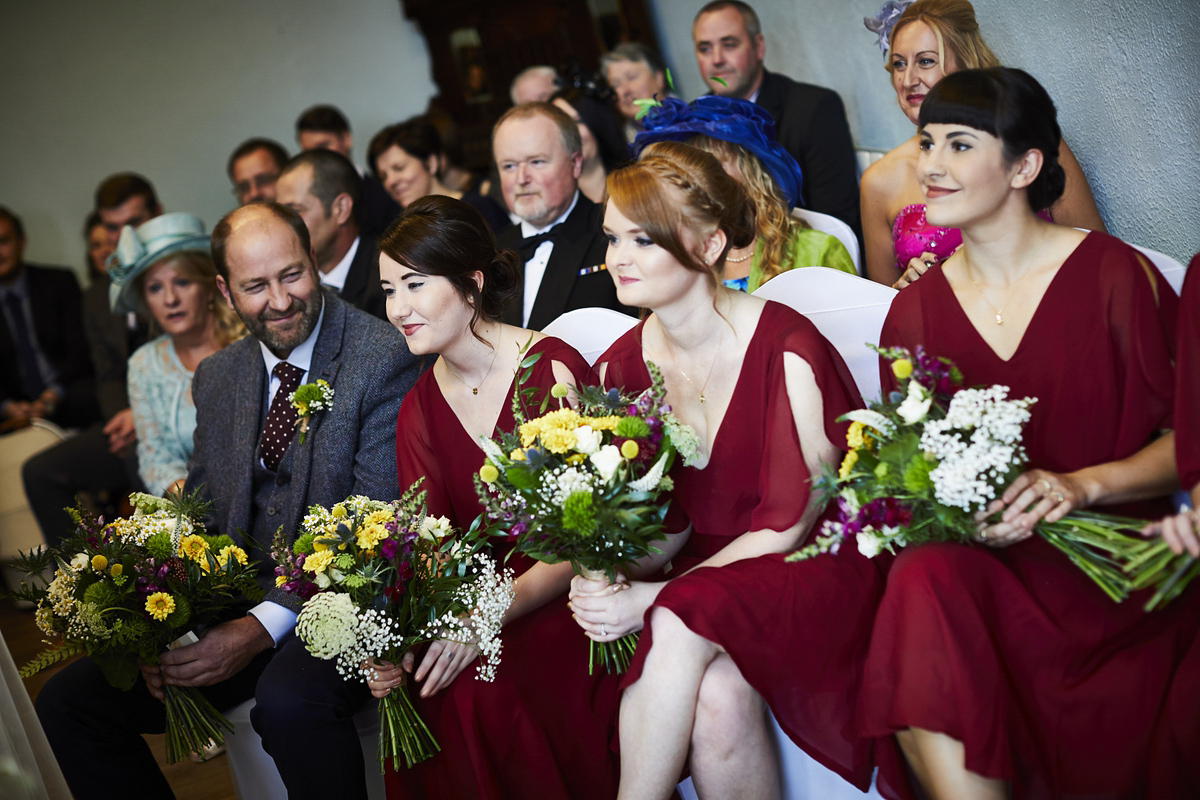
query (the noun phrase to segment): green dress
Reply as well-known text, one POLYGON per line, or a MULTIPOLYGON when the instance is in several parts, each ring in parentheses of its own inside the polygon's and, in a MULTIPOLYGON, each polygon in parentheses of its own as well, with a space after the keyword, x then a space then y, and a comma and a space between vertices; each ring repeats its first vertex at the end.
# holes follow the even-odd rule
MULTIPOLYGON (((784 250, 780 273, 798 267, 821 266, 840 270, 856 276, 858 272, 849 253, 838 238, 817 230, 794 225, 791 236, 784 250)), ((757 290, 764 282, 762 263, 762 244, 761 239, 756 245, 749 276, 741 278, 724 280, 727 287, 751 293, 757 290)))

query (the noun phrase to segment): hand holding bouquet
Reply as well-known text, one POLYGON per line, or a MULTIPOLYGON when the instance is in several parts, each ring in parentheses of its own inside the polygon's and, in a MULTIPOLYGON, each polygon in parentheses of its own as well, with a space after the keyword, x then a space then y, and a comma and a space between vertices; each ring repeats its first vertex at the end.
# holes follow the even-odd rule
MULTIPOLYGON (((906 384, 904 393, 894 392, 889 400, 845 415, 851 422, 847 437, 848 451, 837 474, 822 477, 824 492, 838 503, 838 519, 826 522, 819 538, 790 557, 795 561, 837 549, 844 537, 854 536, 860 552, 872 558, 882 550, 931 541, 974 542, 979 534, 975 514, 988 507, 1025 468, 1026 454, 1021 441, 1035 398, 1009 399, 1007 386, 961 389, 962 377, 950 361, 931 357, 918 348, 915 356, 900 347, 878 351, 892 362, 893 374, 906 384)), ((1143 521, 1077 510, 1054 522, 1040 521, 1035 530, 1072 560, 1116 602, 1125 599, 1131 590, 1169 581, 1171 571, 1164 571, 1175 558, 1161 542, 1147 542, 1137 536, 1143 521)))
MULTIPOLYGON (((470 645, 479 651, 478 678, 491 681, 500 658, 500 624, 513 596, 511 572, 499 573, 483 549, 488 536, 477 527, 456 536, 445 519, 425 515, 423 494, 414 485, 394 504, 353 496, 329 509, 314 505, 304 519, 299 535, 290 548, 282 531, 273 545, 277 585, 305 600, 295 631, 315 657, 334 661, 342 677, 364 679, 371 674, 369 660, 400 661, 408 649, 438 639, 470 645)), ((381 771, 389 760, 396 769, 402 755, 408 767, 433 755, 439 747, 413 706, 406 688, 401 684, 379 702, 381 771)))
MULTIPOLYGON (((16 568, 33 576, 58 565, 50 584, 38 589, 24 584, 16 596, 37 603, 36 623, 46 636, 61 641, 21 669, 23 678, 81 652, 90 656, 112 686, 128 691, 139 677, 138 660, 157 665, 161 654, 181 638, 196 641, 191 632, 219 621, 242 597, 262 595, 255 581, 256 566, 229 536, 207 536, 200 521, 208 508, 197 493, 158 498, 143 494, 133 495, 136 511, 132 517, 107 523, 71 509, 77 532, 58 547, 21 556, 16 568)), ((167 761, 173 763, 213 743, 220 744, 231 725, 196 688, 165 684, 167 761)))
MULTIPOLYGON (((666 502, 662 495, 673 487, 667 474, 678 451, 687 465, 695 460, 699 445, 694 432, 675 418, 666 402, 661 372, 651 363, 652 387, 635 398, 624 397, 617 391, 588 386, 578 389, 579 410, 564 406, 530 419, 518 401, 513 404, 518 430, 482 442, 487 456, 475 483, 488 520, 507 529, 517 551, 547 563, 570 562, 577 573, 591 580, 618 581, 617 572, 658 551, 653 543, 662 539, 666 502)), ((637 634, 629 634, 610 643, 591 643, 590 673, 597 656, 608 672, 625 672, 637 644, 637 634)), ((561 383, 551 393, 561 400, 567 393, 561 383)))

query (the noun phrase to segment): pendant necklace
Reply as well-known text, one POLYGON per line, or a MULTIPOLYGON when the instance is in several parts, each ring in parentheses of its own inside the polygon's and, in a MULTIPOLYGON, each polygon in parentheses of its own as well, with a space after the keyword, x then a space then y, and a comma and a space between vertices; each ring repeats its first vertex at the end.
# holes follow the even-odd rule
POLYGON ((500 344, 499 340, 493 348, 492 358, 487 371, 477 386, 472 387, 451 367, 448 361, 443 358, 443 362, 446 368, 455 379, 471 390, 473 396, 479 395, 479 390, 489 377, 495 363, 500 344))
MULTIPOLYGON (((705 404, 706 400, 705 391, 710 380, 715 367, 715 363, 719 356, 720 346, 723 342, 724 328, 722 330, 714 352, 714 356, 703 384, 699 388, 699 400, 701 404, 705 404)), ((685 380, 695 389, 696 385, 681 367, 665 335, 664 334, 663 340, 669 355, 675 363, 675 367, 685 380)))
POLYGON ((995 323, 999 326, 1003 324, 1003 313, 1007 306, 1015 295, 1020 284, 1032 269, 1027 269, 1013 284, 1013 288, 1003 305, 998 309, 990 300, 985 293, 982 287, 975 279, 973 275, 973 269, 965 251, 963 252, 964 264, 968 278, 974 286, 976 290, 985 302, 993 310, 995 323))

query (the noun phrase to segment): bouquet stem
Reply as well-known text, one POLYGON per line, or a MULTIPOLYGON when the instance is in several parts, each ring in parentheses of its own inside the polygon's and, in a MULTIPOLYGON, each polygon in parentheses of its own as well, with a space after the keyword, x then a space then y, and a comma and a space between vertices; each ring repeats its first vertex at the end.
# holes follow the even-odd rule
MULTIPOLYGON (((589 639, 589 675, 595 674, 596 661, 610 674, 624 674, 630 665, 639 640, 639 634, 635 632, 627 634, 611 642, 599 642, 589 639)), ((601 581, 608 579, 604 571, 579 567, 577 571, 584 578, 591 581, 601 581)))
POLYGON ((410 767, 433 756, 440 748, 429 729, 423 721, 413 705, 405 683, 395 687, 380 701, 378 709, 380 730, 379 747, 380 772, 386 772, 390 760, 392 769, 399 770, 400 757, 403 756, 406 767, 410 767))
POLYGON ((203 751, 207 746, 223 744, 225 731, 233 732, 233 725, 194 687, 187 687, 165 684, 164 688, 166 712, 166 758, 170 765, 188 757, 190 753, 203 751))

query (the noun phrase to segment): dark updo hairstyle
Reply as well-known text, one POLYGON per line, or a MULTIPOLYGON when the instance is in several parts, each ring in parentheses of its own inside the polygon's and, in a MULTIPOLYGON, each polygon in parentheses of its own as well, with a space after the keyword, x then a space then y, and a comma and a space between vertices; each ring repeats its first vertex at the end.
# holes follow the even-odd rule
POLYGON ((685 268, 705 274, 714 288, 718 285, 729 248, 749 246, 756 236, 754 203, 740 184, 727 174, 715 156, 693 146, 673 141, 654 142, 644 149, 638 161, 609 175, 607 183, 607 201, 615 204, 622 214, 642 228, 652 242, 666 250, 685 268), (726 233, 727 244, 713 265, 705 264, 698 253, 690 251, 684 243, 682 232, 685 226, 700 236, 718 227, 726 233))
POLYGON ((1043 167, 1027 189, 1028 202, 1034 212, 1048 208, 1062 196, 1065 186, 1065 173, 1058 161, 1061 134, 1053 101, 1037 80, 1022 70, 1002 67, 956 71, 938 81, 921 104, 918 122, 919 130, 930 124, 958 124, 984 131, 1002 140, 1005 158, 1011 163, 1035 148, 1043 154, 1043 167))
POLYGON ((378 240, 379 251, 396 261, 421 273, 446 278, 460 295, 474 310, 470 325, 472 333, 483 342, 474 328, 480 317, 489 321, 499 319, 507 305, 519 295, 518 255, 514 251, 498 249, 493 232, 479 211, 461 200, 439 195, 430 195, 411 202, 378 240), (481 289, 472 275, 477 271, 484 275, 481 289))

